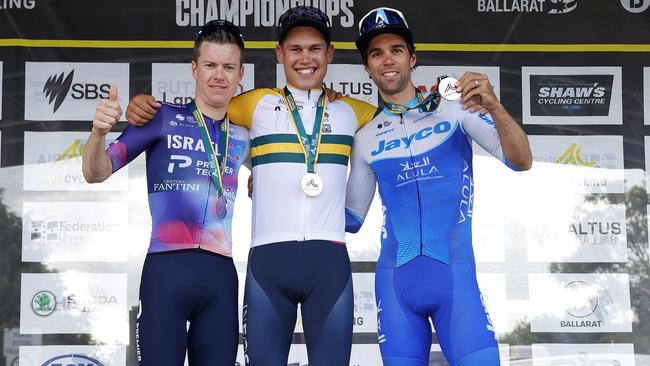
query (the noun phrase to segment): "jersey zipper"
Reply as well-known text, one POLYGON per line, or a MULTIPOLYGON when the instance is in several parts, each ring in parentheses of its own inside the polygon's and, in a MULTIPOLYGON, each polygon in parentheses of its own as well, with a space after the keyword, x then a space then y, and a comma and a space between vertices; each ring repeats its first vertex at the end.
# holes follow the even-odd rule
MULTIPOLYGON (((204 232, 206 223, 207 212, 208 210, 211 193, 213 187, 213 183, 211 178, 212 177, 208 176, 208 188, 206 196, 205 205, 203 215, 201 222, 200 236, 197 241, 197 246, 196 250, 197 252, 201 250, 201 241, 203 237, 204 232)), ((211 131, 207 132, 214 136, 214 120, 211 125, 211 131)), ((208 147, 204 147, 205 149, 210 148, 208 147)))
MULTIPOLYGON (((419 236, 420 246, 419 255, 424 255, 423 251, 424 247, 423 242, 423 229, 422 227, 423 215, 419 187, 419 181, 418 177, 415 177, 415 181, 416 189, 417 197, 416 195, 417 200, 419 216, 419 236)), ((409 132, 407 128, 403 112, 400 116, 400 123, 403 127, 404 132, 407 140, 409 136, 409 132)), ((414 165, 414 158, 413 154, 412 143, 409 146, 409 159, 412 165, 414 165)))

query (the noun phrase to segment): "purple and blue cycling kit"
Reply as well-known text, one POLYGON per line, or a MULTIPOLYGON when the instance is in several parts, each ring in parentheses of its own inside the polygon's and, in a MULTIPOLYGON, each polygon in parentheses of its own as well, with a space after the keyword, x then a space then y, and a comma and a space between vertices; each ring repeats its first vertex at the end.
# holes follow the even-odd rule
MULTIPOLYGON (((163 103, 162 107, 151 121, 142 127, 128 126, 118 139, 111 143, 107 149, 114 172, 130 162, 142 152, 146 151, 147 180, 149 204, 152 217, 152 231, 148 253, 194 248, 200 248, 226 256, 231 257, 231 225, 239 168, 248 156, 249 146, 249 136, 246 128, 229 124, 228 152, 223 177, 224 194, 229 205, 225 219, 218 219, 217 208, 218 195, 210 176, 206 150, 198 127, 188 107, 163 103)), ((215 145, 219 141, 222 121, 214 121, 205 115, 206 122, 215 145)))

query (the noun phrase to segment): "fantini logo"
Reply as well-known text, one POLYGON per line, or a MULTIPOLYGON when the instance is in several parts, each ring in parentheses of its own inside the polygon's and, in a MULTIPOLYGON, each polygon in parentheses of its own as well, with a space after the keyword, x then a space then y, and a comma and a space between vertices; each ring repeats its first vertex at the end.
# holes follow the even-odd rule
POLYGON ((598 163, 594 161, 586 161, 581 158, 581 148, 574 142, 559 158, 555 160, 555 164, 576 165, 590 167, 599 167, 598 163))
POLYGON ((66 77, 64 71, 59 75, 54 75, 49 77, 44 85, 43 92, 48 99, 49 97, 48 104, 51 105, 54 101, 53 111, 55 114, 65 99, 71 87, 74 75, 74 68, 66 77))

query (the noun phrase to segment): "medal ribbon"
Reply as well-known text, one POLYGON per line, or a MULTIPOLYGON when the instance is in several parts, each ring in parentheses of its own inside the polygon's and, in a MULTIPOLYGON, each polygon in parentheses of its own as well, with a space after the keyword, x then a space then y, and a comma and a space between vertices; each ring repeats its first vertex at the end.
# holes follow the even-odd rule
POLYGON ((229 121, 227 117, 225 118, 223 123, 221 123, 221 131, 219 134, 219 143, 218 148, 220 154, 216 154, 208 128, 202 113, 194 100, 188 105, 199 128, 209 164, 209 168, 210 176, 219 196, 223 196, 223 190, 222 177, 226 164, 227 160, 229 136, 229 121), (221 165, 219 162, 219 155, 222 157, 221 165))
POLYGON ((324 89, 318 101, 315 120, 311 136, 307 134, 303 123, 298 111, 295 100, 287 86, 283 87, 283 97, 288 108, 291 113, 293 123, 299 136, 299 140, 304 151, 307 168, 309 173, 315 173, 315 168, 318 158, 318 150, 322 134, 321 128, 323 123, 326 106, 326 98, 324 89))
MULTIPOLYGON (((410 110, 417 108, 422 112, 427 112, 434 111, 438 107, 441 97, 438 89, 431 93, 425 98, 420 90, 416 88, 415 90, 418 101, 416 105, 410 108, 399 104, 387 103, 386 101, 384 104, 385 108, 390 112, 396 114, 401 114, 405 113, 410 110)), ((436 85, 438 85, 441 80, 447 77, 446 75, 437 78, 436 85)))

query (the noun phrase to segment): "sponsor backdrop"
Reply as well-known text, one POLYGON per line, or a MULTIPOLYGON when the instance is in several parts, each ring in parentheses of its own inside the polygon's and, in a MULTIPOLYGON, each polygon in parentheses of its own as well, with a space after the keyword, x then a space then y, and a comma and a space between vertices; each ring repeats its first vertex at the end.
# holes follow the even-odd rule
MULTIPOLYGON (((191 45, 197 27, 214 18, 226 18, 241 26, 246 41, 245 74, 239 93, 256 87, 284 85, 283 67, 275 62, 276 21, 288 7, 306 3, 323 9, 330 16, 336 53, 324 83, 329 87, 374 104, 382 102, 354 47, 358 20, 375 5, 386 5, 403 10, 416 37, 418 64, 412 78, 420 90, 432 90, 437 75, 461 76, 467 69, 488 75, 498 97, 528 133, 535 163, 531 171, 515 174, 475 145, 474 204, 468 212, 474 219, 474 246, 480 287, 500 344, 503 364, 561 365, 650 365, 650 275, 648 255, 648 185, 645 178, 650 155, 650 0, 496 0, 377 2, 366 0, 192 0, 80 2, 69 0, 0 0, 0 279, 0 321, 4 342, 2 363, 9 365, 135 365, 134 349, 139 279, 151 229, 143 156, 102 184, 86 184, 81 173, 81 157, 97 103, 116 84, 123 107, 134 94, 147 93, 164 102, 185 103, 192 99, 195 83, 190 72, 191 45)), ((374 287, 374 267, 380 248, 379 237, 383 219, 381 204, 376 198, 360 233, 346 237, 354 273, 354 330, 353 365, 380 365, 374 287)), ((241 299, 250 237, 251 201, 241 193, 235 203, 233 254, 239 275, 241 299)), ((307 365, 305 342, 299 319, 289 364, 307 365)), ((430 365, 445 365, 434 333, 430 365)), ((121 121, 107 139, 114 140, 127 124, 121 121)), ((239 178, 244 188, 249 172, 243 168, 239 178)))

